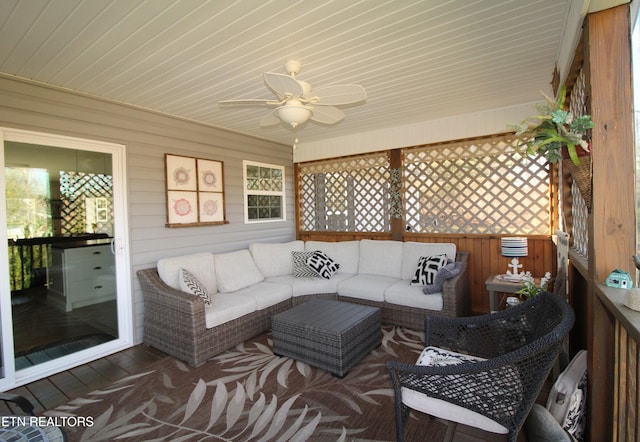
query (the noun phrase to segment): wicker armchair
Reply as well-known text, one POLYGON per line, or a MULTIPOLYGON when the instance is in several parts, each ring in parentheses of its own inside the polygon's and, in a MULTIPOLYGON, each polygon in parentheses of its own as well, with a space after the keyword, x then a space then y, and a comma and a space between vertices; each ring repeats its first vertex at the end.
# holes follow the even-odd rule
POLYGON ((410 409, 496 433, 507 434, 510 441, 515 440, 560 351, 563 340, 573 325, 576 316, 570 306, 556 295, 545 292, 525 302, 497 313, 463 318, 428 317, 425 321, 425 337, 426 347, 415 365, 393 361, 387 363, 394 389, 397 439, 402 442, 404 435, 404 425, 410 409))

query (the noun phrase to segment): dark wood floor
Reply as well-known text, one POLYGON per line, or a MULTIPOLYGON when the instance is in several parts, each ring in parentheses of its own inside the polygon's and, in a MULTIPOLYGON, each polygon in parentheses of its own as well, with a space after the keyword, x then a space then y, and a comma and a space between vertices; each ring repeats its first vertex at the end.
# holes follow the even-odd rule
MULTIPOLYGON (((95 390, 106 387, 116 381, 129 375, 144 371, 152 364, 162 359, 172 357, 160 351, 141 344, 106 357, 51 376, 17 388, 8 392, 26 397, 35 406, 34 413, 39 414, 47 410, 51 410, 76 398, 82 397, 95 390)), ((457 424, 444 442, 504 442, 507 438, 457 424)), ((521 434, 517 440, 523 442, 527 439, 521 434)), ((3 408, 0 404, 0 415, 3 408)), ((425 414, 424 418, 429 419, 425 414)))
MULTIPOLYGON (((34 413, 39 414, 69 402, 74 399, 82 397, 93 391, 109 386, 114 382, 127 376, 147 370, 150 365, 169 356, 160 351, 144 345, 138 345, 114 354, 14 389, 9 392, 26 397, 35 406, 34 413)), ((46 318, 50 327, 42 334, 42 318, 33 312, 38 312, 38 304, 28 306, 29 315, 16 323, 25 337, 25 346, 41 344, 40 339, 59 339, 63 336, 86 331, 78 327, 78 321, 69 314, 53 320, 50 308, 46 318), (32 325, 38 323, 38 328, 32 325)), ((447 435, 446 442, 505 441, 504 437, 495 435, 457 424, 454 431, 447 435)), ((95 311, 81 315, 82 323, 96 324, 90 318, 96 316, 95 311)), ((539 399, 541 403, 548 393, 548 387, 543 390, 539 399)), ((20 307, 21 311, 26 311, 26 307, 20 307)), ((0 415, 4 411, 0 404, 0 415)), ((527 440, 521 436, 518 441, 527 440)))
POLYGON ((51 376, 17 388, 9 392, 23 396, 30 400, 35 407, 34 412, 38 414, 66 403, 75 398, 81 397, 92 391, 105 387, 116 381, 129 375, 143 371, 150 365, 159 360, 170 356, 164 353, 144 345, 139 345, 106 357, 51 376))

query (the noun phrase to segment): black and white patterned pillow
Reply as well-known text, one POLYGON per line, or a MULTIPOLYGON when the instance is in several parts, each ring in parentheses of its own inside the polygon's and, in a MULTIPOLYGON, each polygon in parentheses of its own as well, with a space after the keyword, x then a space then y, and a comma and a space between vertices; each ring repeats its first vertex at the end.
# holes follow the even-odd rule
POLYGON ((419 258, 418 266, 413 279, 412 278, 411 285, 421 286, 432 285, 438 272, 447 262, 447 258, 446 254, 439 254, 441 255, 428 256, 419 258))
POLYGON ((487 360, 475 356, 463 354, 432 346, 427 346, 422 352, 418 358, 416 364, 424 366, 445 366, 456 365, 464 363, 474 363, 487 360))
POLYGON ((318 275, 326 279, 330 279, 339 269, 340 265, 332 260, 328 255, 321 251, 314 251, 312 255, 306 259, 306 263, 310 268, 316 271, 318 275))
POLYGON ((184 268, 180 268, 179 282, 180 288, 183 291, 192 294, 201 298, 204 300, 206 305, 211 306, 212 304, 210 296, 208 291, 194 275, 190 272, 184 268))
POLYGON ((312 277, 318 278, 320 276, 317 271, 316 271, 307 265, 307 259, 312 256, 313 256, 314 252, 308 252, 292 251, 293 275, 295 278, 312 277))

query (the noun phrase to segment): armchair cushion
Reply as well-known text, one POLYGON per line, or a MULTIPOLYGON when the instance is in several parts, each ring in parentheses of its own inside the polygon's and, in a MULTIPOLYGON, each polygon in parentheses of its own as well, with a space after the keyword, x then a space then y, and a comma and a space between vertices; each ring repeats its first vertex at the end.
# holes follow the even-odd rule
POLYGON ((428 316, 425 320, 425 345, 479 357, 473 363, 462 361, 458 364, 444 365, 407 364, 399 361, 386 362, 395 388, 397 440, 403 440, 405 418, 411 408, 488 431, 508 434, 507 439, 514 442, 558 355, 564 339, 575 322, 575 315, 568 303, 552 293, 544 292, 518 305, 493 314, 464 317, 444 317, 428 316), (460 407, 469 410, 464 412, 450 407, 460 407))
MULTIPOLYGON (((495 433, 504 434, 508 432, 507 428, 491 419, 478 413, 446 401, 431 397, 412 389, 401 387, 402 401, 408 407, 443 419, 453 421, 495 433)), ((416 365, 427 366, 444 366, 457 365, 463 363, 472 363, 486 360, 477 357, 430 346, 424 349, 418 359, 416 365)), ((498 396, 505 392, 496 391, 498 396)))

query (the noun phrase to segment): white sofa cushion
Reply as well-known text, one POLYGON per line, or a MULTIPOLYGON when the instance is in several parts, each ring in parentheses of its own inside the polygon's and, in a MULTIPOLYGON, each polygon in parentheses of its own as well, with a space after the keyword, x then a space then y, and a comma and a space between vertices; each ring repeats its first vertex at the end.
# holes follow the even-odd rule
POLYGON ((219 292, 233 292, 258 283, 263 281, 264 277, 254 262, 249 251, 245 249, 228 253, 214 255, 214 260, 217 283, 219 292))
POLYGON ((261 310, 287 300, 291 298, 292 289, 288 285, 265 281, 263 281, 255 285, 233 292, 236 294, 249 297, 255 300, 257 310, 261 310))
POLYGON ((211 296, 212 300, 212 306, 205 306, 205 322, 206 328, 211 328, 225 323, 256 311, 256 302, 253 298, 232 293, 217 293, 211 296))
POLYGON ((360 256, 358 274, 365 274, 397 278, 401 277, 401 266, 403 242, 388 240, 365 240, 360 241, 360 256))
POLYGON ((343 296, 380 302, 384 301, 384 295, 386 288, 397 282, 399 278, 367 274, 357 274, 343 281, 338 284, 338 295, 343 296))
POLYGON ((193 254, 161 259, 157 261, 157 268, 159 276, 164 283, 177 290, 181 290, 180 283, 180 269, 184 268, 194 275, 207 290, 211 294, 216 293, 218 289, 214 266, 214 257, 213 253, 203 252, 193 254))
POLYGON ((318 277, 296 277, 288 275, 284 275, 268 278, 268 281, 281 284, 285 284, 291 287, 293 297, 317 294, 338 294, 338 286, 340 282, 353 276, 353 275, 337 273, 330 278, 332 279, 326 279, 318 277))
POLYGON ((401 279, 412 279, 418 267, 418 264, 420 257, 427 256, 433 256, 441 254, 446 254, 448 259, 452 260, 456 260, 456 245, 452 243, 431 243, 409 242, 402 242, 402 262, 401 279))
POLYGON ((293 273, 292 251, 304 251, 304 242, 296 240, 284 243, 254 243, 250 244, 249 249, 256 265, 264 277, 268 277, 291 274, 293 273))
POLYGON ((337 274, 345 273, 346 274, 355 274, 358 272, 358 268, 360 252, 360 241, 356 240, 352 241, 331 242, 317 241, 305 241, 305 251, 310 251, 310 252, 318 250, 324 252, 336 262, 340 267, 337 274))
MULTIPOLYGON (((402 386, 401 390, 402 402, 411 408, 433 416, 467 425, 487 431, 500 434, 506 434, 508 429, 494 420, 475 412, 442 400, 429 397, 414 390, 402 386)), ((468 361, 484 361, 485 359, 446 350, 435 347, 426 347, 419 357, 416 363, 417 365, 432 366, 434 365, 439 366, 457 364, 468 361)))
POLYGON ((415 286, 410 284, 410 280, 400 280, 385 289, 384 298, 386 302, 399 305, 432 310, 439 311, 443 309, 443 302, 442 293, 436 293, 428 295, 423 293, 424 286, 415 286))

